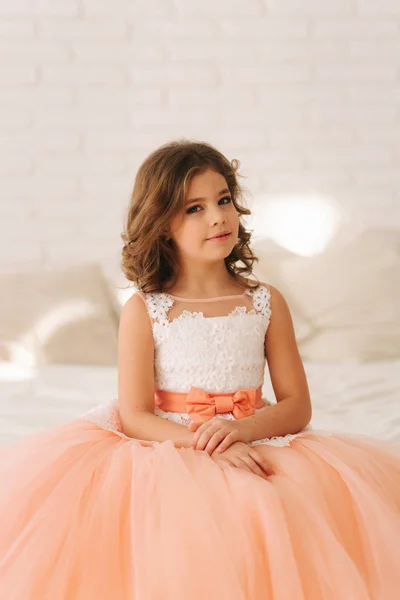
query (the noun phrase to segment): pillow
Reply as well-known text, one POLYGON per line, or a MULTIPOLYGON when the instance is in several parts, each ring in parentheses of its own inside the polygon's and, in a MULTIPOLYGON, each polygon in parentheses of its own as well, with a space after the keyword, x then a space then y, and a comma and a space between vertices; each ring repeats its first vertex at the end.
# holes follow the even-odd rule
POLYGON ((400 231, 375 229, 362 232, 354 239, 337 247, 333 243, 321 254, 310 257, 291 257, 281 263, 279 271, 280 282, 277 286, 286 291, 303 317, 313 324, 314 333, 300 344, 299 348, 303 358, 314 361, 352 361, 361 362, 400 359, 400 231))
POLYGON ((0 306, 2 317, 2 328, 0 338, 0 359, 30 365, 40 365, 53 363, 116 366, 117 359, 118 322, 113 312, 107 285, 100 266, 94 262, 82 265, 51 271, 42 270, 30 272, 6 274, 0 276, 0 306))
POLYGON ((112 267, 103 271, 106 279, 112 306, 115 317, 119 321, 122 309, 125 304, 131 295, 137 291, 136 285, 131 281, 127 280, 125 276, 121 270, 117 270, 113 264, 112 267))
POLYGON ((299 343, 309 338, 313 333, 313 327, 311 322, 301 313, 300 308, 296 301, 295 295, 291 294, 291 288, 282 280, 281 273, 281 265, 297 256, 299 256, 282 247, 270 239, 261 239, 251 244, 255 255, 259 258, 259 262, 254 263, 253 271, 259 280, 278 288, 284 296, 290 310, 297 342, 299 343))

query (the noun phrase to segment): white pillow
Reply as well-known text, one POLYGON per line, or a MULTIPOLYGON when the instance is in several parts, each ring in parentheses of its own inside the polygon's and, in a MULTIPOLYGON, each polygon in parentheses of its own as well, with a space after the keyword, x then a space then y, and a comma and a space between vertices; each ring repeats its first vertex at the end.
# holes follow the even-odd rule
POLYGON ((259 262, 255 263, 253 270, 258 279, 279 289, 284 296, 290 310, 297 342, 299 343, 309 338, 313 333, 313 329, 311 321, 305 317, 302 313, 290 286, 282 279, 281 272, 282 264, 297 257, 297 255, 286 249, 280 246, 270 239, 258 240, 251 245, 254 253, 259 258, 259 262))
POLYGON ((119 322, 120 315, 123 307, 132 294, 136 292, 137 288, 132 281, 127 280, 125 276, 121 270, 119 270, 114 266, 104 271, 104 274, 106 278, 113 309, 117 319, 119 322))
POLYGON ((312 323, 315 332, 299 346, 302 356, 313 361, 376 361, 400 358, 400 232, 395 230, 377 230, 362 231, 355 239, 336 248, 333 242, 324 253, 311 257, 291 257, 280 264, 279 272, 280 286, 286 290, 302 316, 312 323))
POLYGON ((113 311, 107 284, 100 266, 94 262, 82 265, 51 271, 44 270, 21 273, 5 274, 0 276, 0 308, 2 316, 2 323, 0 339, 0 359, 30 365, 39 365, 54 363, 116 366, 117 362, 118 321, 113 311))

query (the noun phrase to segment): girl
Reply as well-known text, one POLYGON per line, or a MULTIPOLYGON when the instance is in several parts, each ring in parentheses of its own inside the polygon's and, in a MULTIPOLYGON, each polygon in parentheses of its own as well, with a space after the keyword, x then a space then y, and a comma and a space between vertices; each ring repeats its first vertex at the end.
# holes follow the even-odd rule
POLYGON ((182 140, 161 146, 144 161, 137 174, 123 238, 122 269, 137 290, 123 308, 119 327, 118 398, 67 423, 26 438, 0 454, 1 499, 0 570, 0 597, 9 600, 284 600, 397 600, 400 587, 400 450, 397 445, 363 436, 311 430, 311 402, 305 374, 296 344, 291 316, 285 299, 275 286, 249 279, 255 258, 249 246, 250 236, 239 219, 251 212, 242 205, 237 161, 230 162, 211 145, 182 140), (266 360, 277 401, 271 404, 261 393, 266 360))

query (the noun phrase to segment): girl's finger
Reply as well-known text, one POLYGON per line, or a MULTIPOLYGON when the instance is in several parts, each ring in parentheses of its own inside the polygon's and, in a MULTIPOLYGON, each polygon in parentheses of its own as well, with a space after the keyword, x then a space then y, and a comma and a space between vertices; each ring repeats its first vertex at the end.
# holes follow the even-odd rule
POLYGON ((257 475, 265 478, 266 476, 264 472, 252 458, 248 455, 244 455, 240 456, 241 461, 242 460, 248 465, 253 473, 257 475))
POLYGON ((205 450, 206 447, 208 443, 213 435, 213 432, 211 428, 207 428, 201 435, 197 442, 196 447, 197 450, 205 450))
POLYGON ((236 441, 237 441, 235 436, 233 432, 229 432, 225 437, 225 438, 218 447, 217 450, 218 453, 224 452, 226 450, 236 441))
POLYGON ((235 467, 239 468, 252 472, 251 468, 247 464, 247 463, 243 461, 240 457, 236 457, 232 459, 232 463, 233 463, 235 467))
POLYGON ((193 446, 197 449, 204 449, 206 445, 211 438, 216 432, 220 430, 220 425, 217 423, 208 421, 208 422, 202 424, 202 425, 194 435, 193 438, 193 446), (206 440, 203 447, 200 448, 200 444, 199 443, 204 433, 208 434, 202 439, 206 440))
POLYGON ((252 462, 252 469, 255 474, 265 479, 267 479, 268 476, 264 469, 259 466, 256 461, 255 461, 250 457, 249 457, 252 462))
POLYGON ((199 440, 203 434, 210 426, 208 423, 202 423, 195 433, 193 437, 192 444, 196 449, 198 449, 197 447, 199 440))
POLYGON ((223 430, 219 430, 213 434, 206 446, 205 449, 210 455, 215 451, 213 450, 219 449, 219 447, 225 438, 226 434, 223 430))
POLYGON ((271 475, 275 474, 267 460, 254 450, 250 450, 249 453, 250 457, 256 462, 267 475, 271 475))

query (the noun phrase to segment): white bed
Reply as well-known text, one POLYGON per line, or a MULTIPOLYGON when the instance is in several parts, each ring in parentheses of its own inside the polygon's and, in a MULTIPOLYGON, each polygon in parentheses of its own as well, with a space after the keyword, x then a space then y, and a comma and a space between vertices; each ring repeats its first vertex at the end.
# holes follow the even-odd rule
MULTIPOLYGON (((400 443, 400 360, 386 362, 333 364, 304 361, 313 403, 313 416, 311 424, 313 429, 361 433, 400 443)), ((117 397, 117 368, 111 367, 56 365, 47 365, 27 375, 25 380, 0 381, 0 445, 5 446, 30 434, 75 418, 96 405, 117 397)), ((267 368, 263 390, 264 397, 274 400, 274 396, 267 368)))

